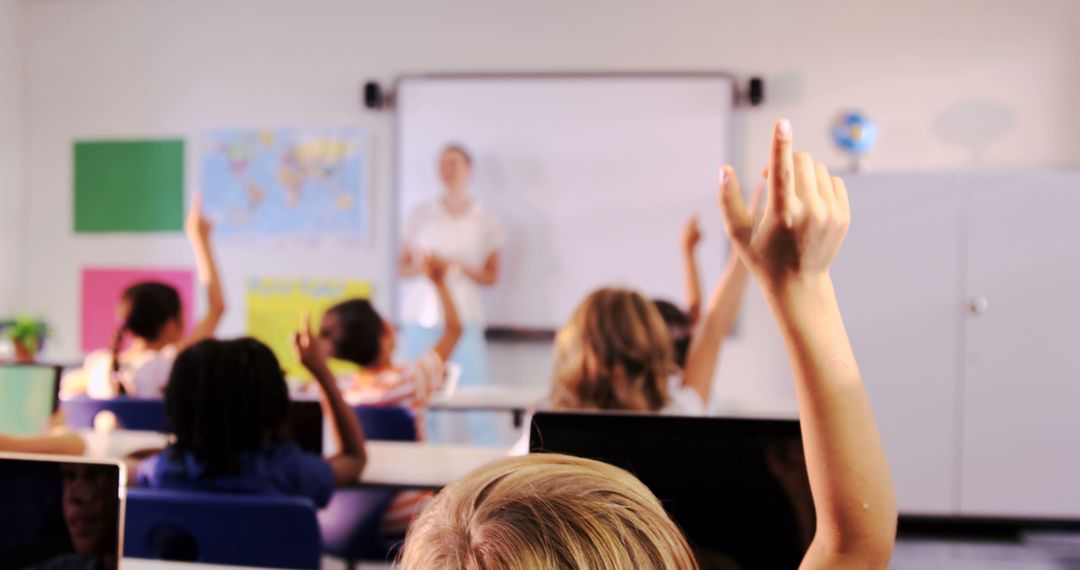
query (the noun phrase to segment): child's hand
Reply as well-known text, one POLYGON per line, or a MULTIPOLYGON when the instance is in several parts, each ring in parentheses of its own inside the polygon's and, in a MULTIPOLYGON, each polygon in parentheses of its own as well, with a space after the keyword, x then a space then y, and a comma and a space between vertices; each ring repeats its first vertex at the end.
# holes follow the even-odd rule
POLYGON ((195 192, 192 198, 190 206, 185 223, 185 232, 192 241, 204 242, 208 241, 212 232, 213 223, 203 215, 202 206, 202 198, 201 193, 195 192))
POLYGON ((696 248, 702 238, 702 234, 699 227, 698 217, 696 215, 689 218, 684 225, 682 232, 682 242, 685 253, 692 253, 696 248))
POLYGON ((426 254, 422 260, 421 267, 423 272, 433 283, 438 284, 443 282, 447 273, 449 266, 446 261, 439 257, 431 254, 426 254))
POLYGON ((720 196, 721 208, 729 238, 745 263, 766 286, 774 288, 799 280, 826 277, 830 265, 837 254, 850 223, 850 212, 845 185, 840 178, 830 176, 823 164, 817 163, 806 153, 792 154, 791 124, 782 119, 774 128, 764 213, 759 223, 746 209, 734 171, 729 165, 723 168, 720 196))
POLYGON ((309 314, 305 312, 301 316, 301 330, 293 334, 292 340, 299 359, 306 369, 318 378, 321 372, 328 370, 328 357, 322 342, 313 335, 309 314))

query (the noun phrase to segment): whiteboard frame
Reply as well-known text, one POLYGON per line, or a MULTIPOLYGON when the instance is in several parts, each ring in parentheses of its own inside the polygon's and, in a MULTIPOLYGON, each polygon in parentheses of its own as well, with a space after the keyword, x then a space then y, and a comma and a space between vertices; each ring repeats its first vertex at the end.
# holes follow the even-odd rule
MULTIPOLYGON (((547 79, 559 80, 574 79, 708 79, 712 80, 725 79, 730 81, 732 89, 732 111, 739 107, 738 77, 733 73, 720 71, 605 71, 558 72, 549 71, 545 72, 452 72, 410 73, 397 76, 394 80, 391 95, 391 108, 394 113, 392 145, 394 149, 393 183, 391 237, 394 249, 392 257, 391 307, 396 320, 398 313, 401 279, 399 270, 402 227, 398 219, 400 203, 402 174, 401 154, 397 151, 401 135, 401 115, 396 106, 396 98, 403 83, 410 81, 445 80, 505 80, 509 81, 547 79)), ((524 327, 486 326, 485 337, 490 340, 509 342, 549 342, 555 335, 555 329, 524 327)), ((734 140, 734 124, 727 135, 734 140)))

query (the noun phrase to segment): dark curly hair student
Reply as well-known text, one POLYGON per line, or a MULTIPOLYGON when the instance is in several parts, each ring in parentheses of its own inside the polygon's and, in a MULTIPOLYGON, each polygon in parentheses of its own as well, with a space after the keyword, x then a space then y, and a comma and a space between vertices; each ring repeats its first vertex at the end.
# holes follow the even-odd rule
POLYGON ((335 357, 366 368, 372 366, 382 355, 384 330, 386 326, 383 320, 370 301, 363 299, 352 299, 340 303, 330 308, 324 316, 320 329, 320 336, 330 342, 330 352, 335 357))
POLYGON ((239 468, 237 457, 244 452, 256 452, 268 445, 281 443, 280 436, 286 422, 289 400, 284 374, 276 357, 268 347, 255 339, 243 338, 229 341, 203 341, 180 354, 175 361, 165 393, 167 425, 176 438, 173 449, 182 452, 190 452, 205 463, 204 477, 235 475, 239 468))
POLYGON ((190 347, 176 358, 165 393, 166 422, 176 438, 170 447, 138 465, 138 483, 143 486, 174 489, 290 495, 308 497, 319 507, 327 505, 334 488, 355 483, 366 462, 363 434, 356 417, 343 400, 326 363, 326 354, 307 330, 296 337, 296 344, 303 363, 314 375, 322 391, 324 410, 329 410, 340 453, 326 458, 303 452, 297 444, 282 439, 288 408, 288 396, 284 373, 275 355, 267 346, 255 339, 205 340, 190 347))

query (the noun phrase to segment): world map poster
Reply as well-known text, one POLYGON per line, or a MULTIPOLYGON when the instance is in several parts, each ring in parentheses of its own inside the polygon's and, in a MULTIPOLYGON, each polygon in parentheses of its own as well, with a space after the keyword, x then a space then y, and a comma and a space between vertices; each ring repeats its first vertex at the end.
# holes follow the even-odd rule
POLYGON ((225 130, 206 133, 201 144, 202 188, 205 211, 215 223, 215 232, 224 235, 279 236, 284 235, 331 236, 351 238, 365 238, 369 229, 368 166, 365 153, 367 146, 364 131, 353 128, 242 130, 225 130))

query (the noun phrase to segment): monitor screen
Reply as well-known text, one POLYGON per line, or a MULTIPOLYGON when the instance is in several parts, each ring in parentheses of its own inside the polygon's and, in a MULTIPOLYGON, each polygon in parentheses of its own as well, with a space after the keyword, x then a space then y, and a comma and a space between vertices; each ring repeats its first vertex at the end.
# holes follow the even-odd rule
POLYGON ((27 365, 1 364, 0 369, 0 433, 19 435, 29 435, 43 432, 48 428, 50 417, 56 409, 60 375, 59 367, 40 365, 27 365))
POLYGON ((814 508, 804 461, 798 421, 676 417, 656 415, 541 412, 534 416, 530 441, 531 452, 554 452, 600 460, 629 470, 653 491, 686 535, 703 569, 717 568, 751 570, 797 568, 814 534, 814 508))
POLYGON ((283 436, 287 440, 295 442, 305 452, 322 455, 324 450, 324 421, 320 401, 296 400, 290 400, 288 410, 288 418, 283 436))
POLYGON ((65 458, 7 454, 0 454, 0 568, 20 569, 89 568, 112 570, 117 568, 122 545, 123 485, 123 468, 118 463, 92 462, 65 458))

